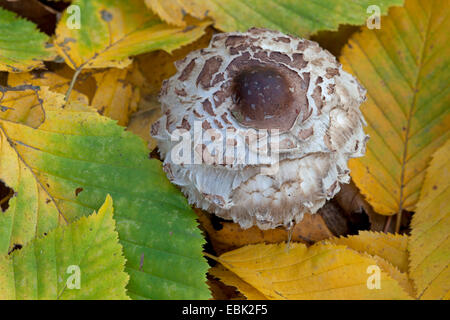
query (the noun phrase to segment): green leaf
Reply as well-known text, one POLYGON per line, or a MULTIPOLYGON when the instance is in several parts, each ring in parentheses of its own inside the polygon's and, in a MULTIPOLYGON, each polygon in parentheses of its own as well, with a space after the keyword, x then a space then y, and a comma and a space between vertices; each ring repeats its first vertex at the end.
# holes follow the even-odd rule
POLYGON ((169 26, 148 10, 142 0, 132 0, 128 1, 116 0, 78 0, 73 2, 79 9, 79 21, 77 21, 77 12, 65 11, 57 26, 55 44, 57 51, 72 69, 115 67, 123 68, 131 62, 129 56, 160 49, 170 52, 199 38, 203 35, 205 29, 210 23, 204 22, 184 28, 169 26))
POLYGON ((433 0, 427 1, 407 0, 404 8, 391 8, 388 17, 381 19, 381 29, 365 30, 351 38, 340 59, 345 69, 354 74, 367 90, 368 101, 360 107, 368 124, 365 130, 370 136, 365 157, 351 160, 349 164, 352 177, 358 187, 378 213, 389 215, 400 213, 404 210, 414 211, 423 182, 427 165, 433 152, 443 144, 450 135, 450 111, 449 107, 450 91, 449 81, 450 69, 450 43, 447 38, 450 27, 450 8, 447 0, 433 0))
POLYGON ((362 25, 373 12, 367 14, 367 8, 371 5, 378 5, 381 14, 386 14, 389 7, 395 5, 402 5, 405 0, 362 0, 358 1, 338 0, 214 0, 207 1, 201 0, 180 1, 176 0, 146 0, 146 4, 164 20, 172 24, 180 26, 186 25, 183 12, 187 12, 197 18, 211 17, 215 22, 216 27, 224 31, 245 31, 251 27, 263 27, 301 36, 306 37, 320 30, 337 30, 339 24, 362 25))
POLYGON ((113 205, 111 197, 107 196, 106 200, 98 212, 88 217, 83 217, 78 221, 67 226, 61 226, 50 232, 44 237, 33 241, 22 249, 14 252, 8 256, 0 257, 0 299, 34 299, 59 299, 63 300, 84 299, 128 299, 125 287, 130 277, 124 272, 125 259, 122 253, 122 248, 118 242, 118 236, 113 218, 113 205))
POLYGON ((205 276, 208 266, 202 254, 203 237, 197 227, 196 216, 181 193, 166 178, 159 161, 149 158, 149 151, 141 139, 116 124, 113 120, 99 115, 95 110, 75 101, 65 104, 63 95, 51 92, 46 87, 38 91, 45 111, 45 120, 37 129, 22 124, 0 119, 1 142, 0 149, 0 178, 18 194, 9 201, 10 208, 0 216, 0 250, 4 254, 17 244, 24 244, 61 224, 73 221, 83 215, 87 215, 100 206, 109 192, 115 201, 115 217, 120 240, 127 260, 126 270, 130 277, 128 292, 131 298, 173 299, 204 299, 209 297, 205 276))
POLYGON ((31 69, 43 66, 43 60, 51 59, 52 53, 46 46, 46 42, 49 40, 47 36, 39 31, 34 23, 21 18, 17 17, 15 13, 5 10, 0 7, 0 71, 17 72, 29 71, 31 69))

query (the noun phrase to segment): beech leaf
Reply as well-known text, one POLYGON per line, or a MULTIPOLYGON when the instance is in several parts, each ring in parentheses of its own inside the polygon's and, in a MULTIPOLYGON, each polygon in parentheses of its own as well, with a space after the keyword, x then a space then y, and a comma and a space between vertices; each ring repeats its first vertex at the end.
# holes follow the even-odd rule
POLYGON ((450 258, 450 207, 449 203, 450 195, 450 162, 448 157, 450 153, 450 139, 445 144, 434 153, 431 163, 427 170, 426 177, 422 189, 420 199, 417 205, 417 210, 414 215, 411 224, 412 230, 408 247, 410 254, 410 271, 411 277, 414 281, 418 296, 423 299, 435 299, 450 298, 450 270, 449 266, 450 258))
POLYGON ((120 240, 127 260, 126 271, 130 276, 128 295, 133 298, 172 299, 188 299, 209 298, 209 293, 205 281, 208 267, 202 253, 204 240, 197 226, 196 217, 180 192, 167 179, 158 160, 148 158, 148 150, 142 140, 108 118, 100 116, 94 109, 76 101, 65 103, 63 95, 52 92, 44 87, 39 89, 46 120, 36 128, 0 118, 0 179, 16 192, 16 196, 9 200, 9 209, 0 215, 0 254, 5 255, 18 244, 23 245, 53 229, 87 215, 100 206, 108 193, 115 199, 115 217, 120 240))
POLYGON ((0 71, 17 72, 21 72, 28 71, 35 68, 43 67, 43 60, 48 60, 52 59, 54 55, 51 49, 48 45, 49 37, 38 30, 35 24, 25 19, 17 17, 15 13, 0 8, 0 71))
POLYGON ((189 28, 176 27, 170 26, 163 22, 146 8, 144 3, 140 0, 123 1, 119 0, 77 0, 72 3, 80 8, 80 27, 71 26, 72 14, 65 11, 57 26, 56 37, 54 43, 58 52, 72 69, 115 67, 123 68, 130 64, 130 56, 154 50, 161 49, 169 52, 198 38, 204 33, 204 29, 211 23, 202 22, 189 28))
POLYGON ((406 0, 404 8, 391 8, 388 17, 381 19, 381 29, 365 29, 351 38, 340 59, 345 69, 355 75, 367 91, 368 101, 360 107, 369 126, 365 130, 370 136, 367 146, 367 151, 365 157, 350 160, 349 165, 354 182, 377 213, 388 215, 399 213, 399 219, 403 210, 414 211, 425 176, 425 171, 432 153, 443 144, 450 135, 450 114, 448 104, 450 97, 449 76, 450 60, 450 45, 447 34, 450 27, 450 19, 448 2, 444 0, 421 1, 417 0, 406 0))
POLYGON ((339 24, 362 25, 370 15, 367 10, 370 5, 378 5, 381 14, 386 14, 389 7, 393 5, 402 5, 404 0, 381 0, 375 1, 363 0, 357 1, 335 0, 269 0, 265 1, 255 0, 212 0, 208 1, 198 0, 181 1, 177 0, 146 0, 146 4, 164 20, 171 24, 179 26, 185 26, 184 16, 186 12, 199 19, 210 17, 215 21, 215 26, 219 29, 227 32, 234 31, 245 31, 252 27, 263 27, 301 36, 306 37, 320 30, 337 30, 339 24))
MULTIPOLYGON (((40 125, 44 119, 44 114, 39 99, 39 95, 33 87, 48 86, 52 91, 60 93, 66 93, 69 87, 71 80, 53 72, 47 71, 37 75, 31 72, 25 73, 16 73, 8 75, 8 86, 12 87, 29 86, 23 90, 13 91, 6 91, 0 98, 0 104, 7 109, 0 113, 0 118, 16 122, 20 122, 33 127, 40 125)), ((74 89, 70 97, 70 101, 78 101, 88 105, 88 97, 74 89)))
POLYGON ((367 255, 363 255, 344 246, 325 244, 316 244, 310 247, 300 243, 291 243, 288 250, 285 243, 278 244, 264 244, 250 245, 221 255, 217 260, 244 281, 259 291, 269 299, 411 299, 401 285, 388 274, 392 271, 383 269, 383 267, 391 267, 388 263, 380 267, 380 289, 369 288, 368 283, 370 275, 368 267, 377 266, 377 260, 367 255))
POLYGON ((113 203, 111 197, 107 196, 106 201, 99 210, 88 217, 83 217, 77 221, 67 226, 61 226, 51 231, 44 237, 34 240, 21 249, 8 256, 0 257, 0 299, 16 299, 20 300, 53 299, 63 300, 86 299, 128 299, 125 288, 129 277, 124 271, 125 260, 115 227, 115 223, 113 219, 113 203))
POLYGON ((106 116, 118 121, 118 124, 124 126, 128 124, 130 114, 136 111, 140 97, 139 89, 134 87, 126 78, 128 73, 128 69, 122 69, 112 68, 94 75, 97 83, 97 89, 91 103, 102 115, 106 116))

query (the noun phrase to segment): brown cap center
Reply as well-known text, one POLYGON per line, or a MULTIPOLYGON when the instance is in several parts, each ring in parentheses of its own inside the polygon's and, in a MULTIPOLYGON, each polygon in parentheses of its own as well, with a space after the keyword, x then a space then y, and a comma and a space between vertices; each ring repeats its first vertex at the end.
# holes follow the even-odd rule
POLYGON ((243 125, 261 129, 283 128, 287 124, 280 123, 281 118, 284 118, 291 108, 292 96, 287 83, 283 75, 273 68, 267 67, 252 67, 254 68, 244 70, 237 75, 234 80, 234 94, 236 105, 232 112, 236 119, 243 125))

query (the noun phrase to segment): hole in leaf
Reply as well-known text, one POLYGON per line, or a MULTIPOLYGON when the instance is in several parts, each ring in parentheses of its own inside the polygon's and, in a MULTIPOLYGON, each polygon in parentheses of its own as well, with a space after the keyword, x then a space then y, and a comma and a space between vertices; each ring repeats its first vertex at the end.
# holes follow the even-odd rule
POLYGON ((80 192, 81 193, 83 190, 83 188, 79 187, 77 189, 76 187, 75 194, 77 196, 78 196, 80 192))
POLYGON ((4 182, 0 180, 0 205, 2 212, 5 212, 9 207, 9 201, 14 195, 14 190, 8 187, 4 182))
POLYGON ((17 250, 18 250, 22 249, 23 245, 21 244, 14 244, 10 251, 9 250, 8 255, 17 250))

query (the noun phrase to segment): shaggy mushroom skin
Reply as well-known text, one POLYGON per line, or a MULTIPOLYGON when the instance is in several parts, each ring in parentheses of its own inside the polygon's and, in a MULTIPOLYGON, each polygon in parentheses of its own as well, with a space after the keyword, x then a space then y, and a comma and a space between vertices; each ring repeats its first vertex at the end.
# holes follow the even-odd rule
POLYGON ((335 57, 316 43, 266 29, 253 28, 244 33, 220 33, 213 37, 208 48, 192 52, 184 59, 176 62, 177 73, 163 83, 160 98, 163 115, 152 127, 151 134, 157 139, 164 170, 170 180, 181 188, 191 204, 227 219, 231 219, 245 229, 255 225, 262 229, 268 229, 301 221, 305 212, 314 213, 340 190, 340 183, 348 183, 350 178, 347 161, 351 158, 364 156, 367 137, 363 131, 364 120, 358 106, 365 100, 366 91, 353 76, 343 70, 335 57), (181 162, 175 158, 181 143, 173 134, 182 132, 191 138, 183 145, 189 147, 193 155, 181 162), (209 141, 205 143, 205 130, 211 132, 209 141), (263 149, 266 141, 278 143, 263 149), (224 146, 223 153, 215 152, 217 146, 224 146), (257 154, 257 162, 246 161, 257 154), (195 131, 204 130, 200 135, 195 131), (227 147, 235 151, 229 153, 227 147))

